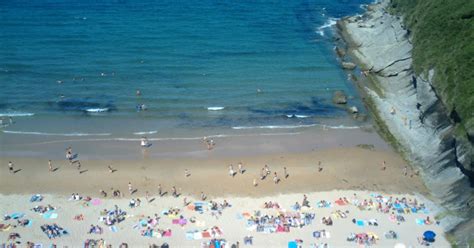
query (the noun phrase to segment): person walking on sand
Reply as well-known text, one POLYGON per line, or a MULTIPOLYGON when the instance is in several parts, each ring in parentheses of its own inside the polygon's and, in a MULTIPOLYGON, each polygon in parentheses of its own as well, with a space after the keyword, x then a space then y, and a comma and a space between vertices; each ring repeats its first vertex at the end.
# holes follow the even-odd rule
POLYGON ((172 194, 174 197, 178 197, 178 194, 175 186, 173 186, 172 189, 172 194))
POLYGON ((145 193, 145 198, 147 202, 150 202, 149 196, 149 192, 147 190, 145 193))
POLYGON ((160 183, 158 186, 158 192, 160 197, 162 197, 162 187, 160 183))
POLYGON ((235 172, 233 168, 233 167, 232 163, 229 167, 229 175, 233 177, 235 176, 235 172))
POLYGON ((49 172, 53 172, 52 162, 50 159, 48 162, 49 172))
POLYGON ((255 177, 253 180, 253 186, 256 187, 258 186, 257 180, 255 177))
POLYGON ((108 167, 109 171, 109 173, 113 173, 114 171, 114 170, 110 164, 108 167))
POLYGON ((261 171, 260 178, 262 180, 264 180, 266 177, 265 169, 263 167, 261 171))
POLYGON ((244 173, 242 162, 239 162, 238 167, 239 173, 242 174, 244 173))
POLYGON ((10 160, 8 164, 9 170, 10 173, 14 173, 14 167, 12 162, 10 160))
POLYGON ((268 165, 266 163, 264 167, 264 168, 266 175, 270 175, 271 173, 271 172, 268 165))
POLYGON ((81 169, 81 165, 80 161, 77 161, 77 170, 80 170, 81 169))
POLYGON ((318 161, 318 172, 321 172, 323 169, 322 165, 320 164, 322 164, 321 161, 318 161))
POLYGON ((288 168, 284 167, 284 177, 286 180, 289 176, 288 171, 287 173, 287 169, 288 168))
POLYGON ((130 194, 133 194, 133 188, 131 182, 129 182, 128 185, 128 189, 130 194))
POLYGON ((386 169, 386 161, 383 161, 382 164, 382 170, 385 171, 386 169))
POLYGON ((275 184, 278 184, 279 180, 278 175, 277 177, 277 172, 274 172, 274 175, 273 180, 275 184))
POLYGON ((207 197, 204 193, 205 192, 201 192, 200 196, 202 201, 205 201, 207 197))
POLYGON ((185 169, 185 177, 189 177, 191 175, 187 169, 185 169))

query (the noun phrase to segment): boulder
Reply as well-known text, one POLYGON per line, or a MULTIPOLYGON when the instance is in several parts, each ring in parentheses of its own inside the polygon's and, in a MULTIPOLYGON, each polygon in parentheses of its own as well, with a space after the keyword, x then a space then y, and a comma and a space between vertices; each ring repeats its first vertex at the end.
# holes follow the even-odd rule
POLYGON ((342 62, 342 68, 347 70, 351 70, 355 69, 356 65, 354 63, 350 62, 342 62))
POLYGON ((347 97, 343 91, 335 91, 333 95, 333 99, 332 99, 335 104, 346 104, 347 102, 347 97))
POLYGON ((351 114, 355 114, 359 112, 357 107, 355 106, 351 106, 348 110, 351 114))
POLYGON ((346 53, 345 49, 338 47, 336 47, 335 50, 337 55, 341 58, 345 56, 346 54, 346 53))

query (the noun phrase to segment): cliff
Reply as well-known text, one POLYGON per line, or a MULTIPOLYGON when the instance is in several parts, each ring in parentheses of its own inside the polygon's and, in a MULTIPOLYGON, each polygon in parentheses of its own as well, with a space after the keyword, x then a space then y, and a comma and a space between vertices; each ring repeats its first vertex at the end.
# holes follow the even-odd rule
MULTIPOLYGON (((474 191, 471 185, 473 166, 472 138, 463 124, 468 123, 472 117, 464 110, 472 109, 472 105, 459 107, 450 106, 439 92, 440 86, 434 81, 444 79, 440 74, 445 68, 441 66, 421 67, 417 70, 415 64, 424 65, 414 56, 413 33, 406 29, 403 18, 389 13, 391 6, 389 0, 369 6, 365 15, 345 18, 339 21, 337 26, 348 47, 348 52, 358 64, 371 83, 362 87, 366 93, 370 105, 376 116, 382 123, 411 163, 415 170, 419 170, 433 197, 446 209, 444 214, 438 217, 446 231, 451 231, 459 244, 466 244, 474 239, 474 191), (463 109, 462 116, 452 109, 463 109)), ((471 94, 461 101, 469 105, 471 94)))

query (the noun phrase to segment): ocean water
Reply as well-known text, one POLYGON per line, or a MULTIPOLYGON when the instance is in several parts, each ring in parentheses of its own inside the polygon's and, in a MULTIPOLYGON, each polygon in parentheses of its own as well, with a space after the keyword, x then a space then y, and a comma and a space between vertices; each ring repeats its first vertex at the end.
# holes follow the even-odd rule
POLYGON ((7 116, 13 116, 14 124, 2 127, 3 135, 98 136, 130 137, 143 135, 154 136, 184 136, 200 130, 204 134, 271 130, 283 130, 329 125, 333 128, 351 128, 361 124, 352 122, 345 110, 331 103, 333 90, 344 90, 350 97, 350 104, 364 111, 359 97, 334 55, 333 30, 336 18, 362 12, 361 5, 370 1, 356 0, 233 1, 109 0, 100 1, 44 0, 0 1, 0 118, 7 122, 7 116), (147 111, 137 111, 136 105, 146 104, 147 111), (137 90, 141 91, 141 96, 136 95, 137 90))

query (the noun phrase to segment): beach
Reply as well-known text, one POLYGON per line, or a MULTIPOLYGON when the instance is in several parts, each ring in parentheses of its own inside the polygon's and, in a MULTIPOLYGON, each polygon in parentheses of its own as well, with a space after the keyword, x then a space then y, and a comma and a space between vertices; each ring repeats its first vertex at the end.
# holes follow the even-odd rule
MULTIPOLYGON (((81 160, 81 152, 77 157, 81 164, 80 170, 66 159, 51 160, 54 172, 49 171, 47 159, 3 157, 0 162, 6 167, 9 161, 14 162, 15 173, 9 173, 7 169, 2 170, 0 184, 2 204, 0 210, 2 214, 23 213, 25 218, 32 221, 31 227, 16 227, 0 233, 1 242, 8 242, 8 235, 12 232, 20 233, 22 245, 29 241, 46 245, 53 244, 76 247, 83 244, 87 239, 102 240, 115 247, 124 242, 133 247, 142 247, 154 244, 168 243, 172 247, 199 247, 211 238, 186 239, 189 232, 196 230, 201 231, 217 226, 223 231, 218 238, 227 240, 228 247, 238 241, 243 246, 245 236, 253 236, 253 247, 286 247, 289 241, 302 238, 304 247, 314 244, 327 244, 331 247, 346 247, 357 246, 356 242, 345 240, 352 233, 359 234, 373 231, 379 239, 375 242, 377 247, 390 247, 399 242, 418 246, 417 238, 429 229, 439 234, 434 247, 447 247, 447 242, 443 236, 441 226, 434 224, 428 226, 416 223, 429 216, 434 223, 434 216, 441 210, 421 195, 427 192, 420 178, 410 168, 404 176, 404 169, 407 165, 402 158, 389 148, 353 146, 349 147, 320 148, 313 151, 239 156, 230 156, 228 152, 215 157, 171 158, 154 159, 150 158, 123 160, 104 159, 100 160, 81 160), (315 213, 315 217, 309 224, 300 228, 290 228, 290 232, 281 232, 248 230, 247 218, 237 217, 245 213, 252 213, 255 209, 275 216, 279 212, 315 213), (357 204, 362 204, 364 199, 371 199, 375 202, 379 193, 386 199, 418 198, 418 202, 426 202, 426 212, 403 214, 405 221, 399 225, 388 217, 394 209, 386 213, 378 211, 371 205, 371 210, 361 210, 357 204), (152 229, 156 231, 171 229, 172 237, 144 237, 139 232, 147 227, 134 227, 142 219, 156 214, 162 219, 152 229), (225 198, 232 206, 222 210, 217 219, 214 211, 206 210, 200 214, 183 205, 184 197, 189 202, 203 202, 206 207, 211 200, 222 204, 225 198), (127 213, 127 218, 115 226, 114 231, 98 219, 102 209, 113 209, 115 205, 127 213), (70 234, 51 240, 41 231, 40 225, 55 223, 67 230, 70 234), (58 217, 51 220, 31 210, 35 206, 47 206, 50 203, 58 217), (337 210, 349 212, 345 218, 335 219, 332 227, 321 224, 321 217, 333 215, 337 210), (290 211, 295 202, 302 204, 303 194, 307 194, 310 207, 302 211, 290 211), (180 208, 180 214, 171 218, 162 212, 172 207, 180 208), (315 239, 312 232, 322 230, 329 232, 330 238, 315 239), (267 164, 272 173, 265 180, 260 180, 260 171, 267 164), (103 234, 87 234, 91 225, 99 225, 103 230, 103 234), (270 201, 280 204, 280 210, 262 208, 263 204, 270 201), (40 202, 28 203, 31 196, 39 193, 45 198, 40 202), (390 230, 397 232, 399 239, 385 239, 384 234, 390 230), (187 225, 182 226, 171 223, 181 215, 187 220, 187 225), (129 208, 129 200, 141 199, 141 206, 129 208), (351 203, 342 205, 335 203, 340 197, 346 197, 351 203), (67 200, 76 192, 87 200, 67 200), (276 185, 272 179, 274 171, 278 173, 280 181, 276 185), (237 174, 233 177, 228 174, 231 163, 237 174), (180 196, 176 198, 171 195, 173 185, 180 196), (243 164, 244 174, 238 173, 238 163, 243 164), (83 214, 85 220, 77 221, 73 217, 83 214), (376 219, 378 226, 369 225, 367 221, 376 219), (331 204, 323 207, 317 206, 323 200, 331 204), (136 192, 131 195, 128 189, 128 182, 136 192), (352 223, 352 219, 361 220, 362 226, 352 223), (193 215, 197 219, 197 223, 188 223, 193 215), (121 192, 119 197, 112 196, 117 189, 121 192), (162 187, 162 198, 158 192, 158 184, 162 187), (206 201, 201 200, 201 192, 206 195, 206 201), (284 167, 287 168, 288 178, 284 177, 284 167), (106 197, 100 193, 101 189, 107 193, 106 197), (252 185, 255 178, 258 186, 252 185), (108 165, 115 171, 110 172, 108 165), (185 170, 191 175, 186 177, 185 170)), ((2 224, 15 224, 17 220, 2 220, 2 224)), ((207 151, 203 145, 201 150, 210 154, 215 151, 207 151)))

